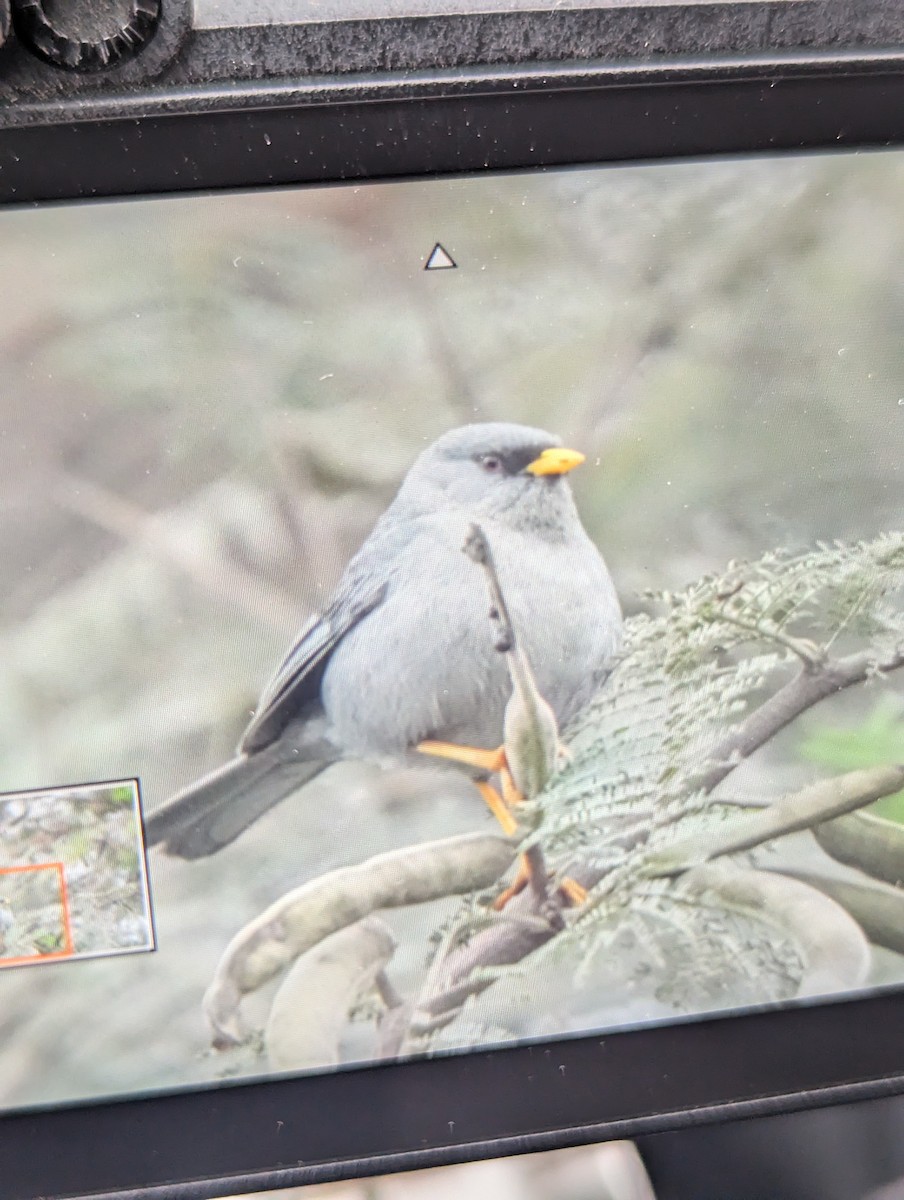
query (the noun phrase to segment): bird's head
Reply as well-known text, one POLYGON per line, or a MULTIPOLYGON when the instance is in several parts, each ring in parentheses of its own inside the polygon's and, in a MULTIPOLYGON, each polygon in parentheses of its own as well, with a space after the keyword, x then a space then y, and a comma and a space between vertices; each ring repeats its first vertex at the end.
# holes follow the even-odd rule
POLYGON ((408 473, 401 495, 410 503, 420 503, 426 510, 446 506, 465 509, 475 520, 484 517, 510 520, 517 525, 546 524, 555 512, 572 512, 572 500, 565 476, 584 461, 584 455, 562 447, 560 438, 543 430, 509 423, 484 423, 464 426, 448 431, 423 452, 408 473))

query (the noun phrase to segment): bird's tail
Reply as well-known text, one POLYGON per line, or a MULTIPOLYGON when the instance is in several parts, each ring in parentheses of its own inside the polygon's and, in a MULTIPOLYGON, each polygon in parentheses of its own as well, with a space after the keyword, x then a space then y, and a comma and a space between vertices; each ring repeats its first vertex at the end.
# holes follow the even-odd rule
POLYGON ((233 841, 247 828, 272 807, 307 783, 335 760, 335 753, 303 759, 286 754, 278 742, 250 755, 239 755, 227 764, 188 786, 150 814, 144 821, 147 845, 160 844, 167 853, 186 859, 196 859, 212 855, 233 841))

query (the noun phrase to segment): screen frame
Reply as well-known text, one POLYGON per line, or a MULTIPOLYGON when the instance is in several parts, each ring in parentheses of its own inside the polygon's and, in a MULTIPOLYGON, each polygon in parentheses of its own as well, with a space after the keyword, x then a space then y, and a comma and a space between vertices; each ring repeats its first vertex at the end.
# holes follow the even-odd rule
POLYGON ((451 81, 414 76, 395 80, 336 80, 182 93, 177 89, 154 96, 153 115, 143 115, 146 98, 136 96, 134 117, 122 116, 129 103, 85 105, 91 119, 0 126, 0 204, 9 204, 380 179, 770 151, 881 147, 904 140, 904 120, 897 113, 904 87, 904 49, 755 58, 733 57, 633 66, 519 67, 501 71, 460 73, 451 81))
MULTIPOLYGON (((126 1194, 202 1197, 556 1147, 727 1118, 904 1092, 904 989, 863 998, 691 1021, 615 1033, 261 1082, 230 1083, 153 1096, 0 1114, 0 1174, 8 1194, 26 1198, 126 1194)), ((863 56, 808 56, 791 60, 707 62, 659 69, 533 70, 460 81, 456 87, 411 84, 402 95, 368 100, 352 86, 327 101, 277 91, 188 113, 0 129, 0 203, 8 205, 289 185, 759 152, 870 148, 904 144, 904 54, 889 52, 863 56)))

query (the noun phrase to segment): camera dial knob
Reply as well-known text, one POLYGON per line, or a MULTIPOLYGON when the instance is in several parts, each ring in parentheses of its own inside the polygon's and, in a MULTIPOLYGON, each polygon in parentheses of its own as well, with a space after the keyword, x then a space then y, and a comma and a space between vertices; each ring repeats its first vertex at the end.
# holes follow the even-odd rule
MULTIPOLYGON (((15 31, 20 41, 43 60, 59 68, 79 72, 88 72, 105 70, 138 53, 153 37, 160 20, 161 0, 12 0, 12 14, 15 31)), ((10 0, 0 0, 0 42, 2 42, 3 8, 10 0)))

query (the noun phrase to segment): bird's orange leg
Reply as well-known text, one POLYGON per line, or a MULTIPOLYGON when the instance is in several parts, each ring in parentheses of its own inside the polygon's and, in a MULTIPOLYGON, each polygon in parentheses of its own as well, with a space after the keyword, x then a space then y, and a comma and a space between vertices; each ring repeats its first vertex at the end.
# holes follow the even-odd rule
MULTIPOLYGON (((419 752, 461 763, 492 774, 499 773, 502 795, 487 781, 476 780, 475 785, 505 834, 510 837, 517 833, 518 824, 511 811, 525 799, 515 783, 508 765, 504 746, 491 750, 428 740, 418 744, 417 748, 419 752)), ((529 856, 521 854, 516 878, 493 902, 493 910, 500 911, 532 881, 533 869, 529 856)), ((587 897, 586 889, 569 877, 559 883, 558 891, 569 907, 578 907, 584 903, 587 897)))
POLYGON ((496 818, 507 837, 512 837, 517 831, 517 822, 510 812, 503 799, 492 785, 484 781, 475 781, 475 785, 480 793, 491 812, 496 818))
MULTIPOLYGON (((534 868, 528 856, 521 854, 518 872, 512 884, 502 892, 492 906, 497 911, 501 911, 512 898, 523 890, 532 881, 534 868)), ((557 890, 568 907, 581 907, 588 899, 588 893, 584 886, 567 876, 559 884, 557 890)), ((524 796, 517 787, 506 762, 501 769, 502 797, 507 807, 511 809, 524 800, 524 796)))
POLYGON ((527 887, 531 880, 531 869, 528 858, 522 854, 519 858, 518 870, 513 882, 500 893, 493 902, 492 907, 494 911, 502 911, 512 898, 518 895, 527 887))
MULTIPOLYGON (((492 907, 494 911, 502 911, 511 899, 522 892, 531 883, 533 876, 533 869, 529 857, 522 854, 519 859, 518 871, 514 880, 493 902, 492 907)), ((586 888, 570 877, 566 877, 558 884, 557 891, 568 908, 582 907, 589 895, 586 888)))
POLYGON ((505 760, 499 770, 502 789, 502 797, 508 807, 512 808, 523 802, 524 796, 515 783, 507 762, 505 760))
POLYGON ((426 740, 419 743, 416 748, 421 753, 444 758, 477 768, 491 775, 502 770, 506 763, 504 746, 491 750, 431 740, 426 740))
POLYGON ((475 784, 492 814, 496 817, 506 836, 513 836, 517 830, 517 823, 509 811, 508 798, 505 794, 507 786, 506 777, 511 781, 507 770, 504 746, 491 750, 431 740, 425 740, 416 747, 419 752, 461 763, 491 774, 502 773, 503 796, 491 785, 485 781, 476 780, 475 784))
POLYGON ((589 893, 586 888, 575 880, 569 877, 565 877, 559 884, 557 889, 569 907, 580 907, 587 901, 589 893))
MULTIPOLYGON (((511 885, 503 891, 493 904, 495 911, 501 911, 510 900, 521 892, 533 879, 534 866, 528 855, 521 855, 517 874, 511 885)), ((580 907, 587 900, 588 894, 586 889, 570 877, 566 877, 559 884, 557 890, 568 907, 580 907)), ((515 783, 507 764, 501 770, 502 796, 509 810, 525 799, 515 783)))
MULTIPOLYGON (((492 905, 494 911, 502 911, 509 902, 529 885, 533 876, 533 868, 530 858, 522 853, 519 857, 518 871, 512 883, 501 892, 492 905)), ((502 797, 509 820, 517 827, 515 820, 510 816, 510 810, 523 801, 524 797, 516 785, 506 762, 499 770, 502 790, 502 797)))

